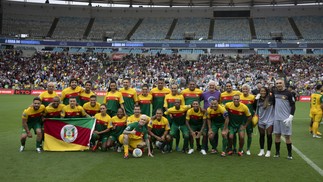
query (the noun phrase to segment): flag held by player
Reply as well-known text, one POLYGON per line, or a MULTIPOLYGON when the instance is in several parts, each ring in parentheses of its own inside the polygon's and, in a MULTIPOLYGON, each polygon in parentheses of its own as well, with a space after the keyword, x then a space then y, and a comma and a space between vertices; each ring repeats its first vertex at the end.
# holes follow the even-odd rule
POLYGON ((93 132, 95 127, 95 123, 96 123, 94 118, 67 118, 69 119, 63 118, 46 119, 44 123, 44 151, 71 151, 88 150, 89 146, 90 138, 93 132))

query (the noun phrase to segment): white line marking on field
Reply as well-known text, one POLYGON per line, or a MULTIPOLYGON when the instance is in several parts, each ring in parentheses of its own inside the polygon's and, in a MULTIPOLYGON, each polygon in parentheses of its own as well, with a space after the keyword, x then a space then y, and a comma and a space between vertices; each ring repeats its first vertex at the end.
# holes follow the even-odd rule
MULTIPOLYGON (((304 154, 298 149, 293 145, 292 144, 292 148, 302 159, 316 171, 322 176, 323 176, 323 170, 318 166, 304 154)), ((285 142, 285 138, 282 137, 282 139, 285 143, 286 141, 285 142)))

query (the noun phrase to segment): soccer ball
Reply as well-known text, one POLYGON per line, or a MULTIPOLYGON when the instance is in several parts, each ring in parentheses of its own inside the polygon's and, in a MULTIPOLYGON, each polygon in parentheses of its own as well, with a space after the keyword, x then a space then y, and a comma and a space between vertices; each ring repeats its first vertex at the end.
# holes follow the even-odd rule
POLYGON ((132 155, 134 156, 132 157, 138 158, 142 156, 142 150, 138 148, 135 148, 133 151, 132 155))

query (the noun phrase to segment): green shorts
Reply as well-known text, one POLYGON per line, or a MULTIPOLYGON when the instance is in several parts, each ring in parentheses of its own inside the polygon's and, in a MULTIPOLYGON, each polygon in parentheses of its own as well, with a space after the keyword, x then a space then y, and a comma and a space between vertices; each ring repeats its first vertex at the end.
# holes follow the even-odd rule
POLYGON ((94 133, 92 134, 92 138, 96 138, 97 139, 103 143, 107 142, 107 141, 109 137, 110 136, 106 133, 102 134, 98 134, 100 135, 94 133))
POLYGON ((178 125, 174 122, 173 122, 170 129, 170 134, 172 137, 176 136, 180 136, 178 135, 179 130, 181 130, 183 135, 183 138, 189 138, 189 131, 188 127, 184 124, 185 125, 178 125))
MULTIPOLYGON (((36 134, 36 130, 38 129, 42 129, 42 123, 40 122, 34 121, 32 122, 27 122, 28 127, 29 131, 32 129, 34 130, 34 134, 36 134)), ((26 129, 25 131, 24 127, 22 127, 22 134, 27 134, 26 129)))
POLYGON ((215 134, 219 133, 218 132, 220 128, 221 130, 222 131, 224 127, 224 123, 215 123, 217 124, 212 124, 211 127, 213 133, 215 134))
MULTIPOLYGON (((202 127, 202 125, 192 125, 190 126, 191 128, 194 132, 199 131, 197 132, 201 131, 202 127)), ((202 132, 204 134, 208 133, 207 132, 207 128, 204 128, 202 132)))
POLYGON ((240 130, 240 128, 241 124, 239 127, 235 127, 231 126, 227 127, 229 128, 229 134, 230 134, 234 135, 235 133, 242 132, 246 132, 244 130, 240 130))

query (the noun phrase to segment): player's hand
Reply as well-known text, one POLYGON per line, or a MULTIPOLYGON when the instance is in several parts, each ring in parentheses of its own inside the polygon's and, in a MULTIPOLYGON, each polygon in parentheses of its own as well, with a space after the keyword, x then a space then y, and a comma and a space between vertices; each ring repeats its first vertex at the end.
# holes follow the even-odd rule
POLYGON ((164 134, 161 138, 161 141, 165 141, 165 137, 164 134))
POLYGON ((283 121, 283 123, 284 123, 286 127, 290 127, 292 125, 293 115, 290 115, 288 118, 283 121))
POLYGON ((208 135, 213 135, 213 131, 211 130, 209 130, 208 133, 208 135))
POLYGON ((155 120, 156 119, 156 115, 155 115, 151 117, 151 120, 155 120))
POLYGON ((32 136, 31 132, 28 132, 27 135, 28 138, 32 138, 32 136))
POLYGON ((201 132, 196 132, 196 138, 200 138, 201 134, 201 132))
POLYGON ((195 132, 191 132, 192 137, 195 138, 196 138, 196 133, 195 132))
POLYGON ((101 134, 97 131, 94 131, 95 134, 101 134))
POLYGON ((159 141, 162 141, 162 138, 161 137, 157 137, 155 138, 159 141))
POLYGON ((225 136, 228 134, 228 129, 223 129, 221 133, 224 137, 225 136))
POLYGON ((260 99, 261 96, 260 93, 258 93, 255 98, 256 100, 260 99))
POLYGON ((132 130, 131 133, 132 134, 136 134, 136 130, 132 130))
POLYGON ((152 153, 150 152, 148 152, 148 156, 150 157, 154 157, 152 153))

